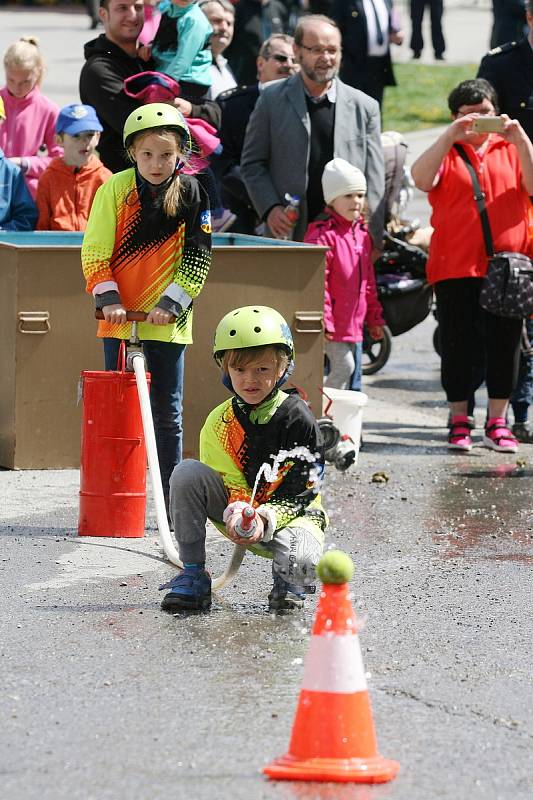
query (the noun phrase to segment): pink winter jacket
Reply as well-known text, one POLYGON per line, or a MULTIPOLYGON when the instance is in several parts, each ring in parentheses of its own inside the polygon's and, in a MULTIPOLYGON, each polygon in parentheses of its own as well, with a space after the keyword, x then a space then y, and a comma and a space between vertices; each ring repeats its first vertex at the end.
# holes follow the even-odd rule
POLYGON ((304 242, 319 244, 330 248, 326 256, 324 318, 325 330, 332 334, 333 341, 360 342, 363 338, 363 326, 366 321, 369 326, 384 325, 381 306, 377 296, 374 270, 371 258, 372 243, 365 226, 359 222, 351 223, 330 209, 327 209, 327 219, 314 222, 309 225, 304 238, 304 242))
POLYGON ((23 157, 27 165, 24 175, 28 187, 34 199, 36 195, 38 179, 54 157, 63 156, 63 149, 54 141, 55 125, 59 109, 54 103, 40 93, 39 87, 35 86, 24 98, 18 98, 10 94, 6 87, 0 89, 0 94, 5 104, 6 119, 0 127, 0 145, 6 157, 23 157), (46 155, 38 153, 44 145, 46 155))

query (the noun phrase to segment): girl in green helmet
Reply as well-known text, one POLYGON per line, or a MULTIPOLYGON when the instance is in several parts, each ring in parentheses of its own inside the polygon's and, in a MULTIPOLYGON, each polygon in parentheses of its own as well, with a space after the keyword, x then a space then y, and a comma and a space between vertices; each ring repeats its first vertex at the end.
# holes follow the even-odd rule
POLYGON ((131 326, 126 317, 126 310, 147 312, 146 321, 139 324, 138 330, 151 376, 151 402, 165 498, 168 502, 170 476, 175 465, 181 460, 182 435, 183 358, 185 346, 191 342, 193 299, 200 293, 207 276, 211 259, 210 213, 207 196, 195 177, 179 173, 190 148, 190 138, 186 122, 180 112, 168 103, 154 103, 139 107, 127 118, 124 129, 124 145, 133 164, 132 168, 115 174, 96 192, 82 245, 82 263, 88 292, 94 295, 97 310, 101 309, 105 319, 98 326, 98 336, 103 339, 106 370, 116 370, 120 341, 131 336, 131 326))
POLYGON ((171 589, 163 599, 162 608, 167 611, 208 609, 211 602, 211 579, 205 568, 205 524, 208 517, 231 541, 248 547, 257 554, 272 558, 273 586, 269 596, 269 608, 276 613, 302 607, 306 592, 314 591, 315 566, 321 554, 327 518, 321 504, 319 492, 324 463, 322 439, 317 423, 308 406, 295 391, 281 391, 281 386, 292 369, 294 355, 292 334, 284 318, 276 310, 262 306, 249 306, 231 311, 220 322, 215 333, 214 356, 222 371, 222 380, 233 395, 209 414, 200 434, 200 461, 184 460, 174 471, 171 481, 170 511, 184 571, 163 587, 171 589), (278 471, 261 471, 279 453, 278 471), (253 499, 253 489, 261 472, 253 499))

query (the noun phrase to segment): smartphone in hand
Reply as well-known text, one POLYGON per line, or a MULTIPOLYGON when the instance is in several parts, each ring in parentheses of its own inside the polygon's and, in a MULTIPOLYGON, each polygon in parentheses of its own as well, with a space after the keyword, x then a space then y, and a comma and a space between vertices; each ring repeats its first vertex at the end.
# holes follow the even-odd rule
POLYGON ((473 120, 472 127, 472 131, 478 133, 492 133, 490 132, 501 133, 504 129, 504 122, 501 117, 497 116, 481 116, 473 120))

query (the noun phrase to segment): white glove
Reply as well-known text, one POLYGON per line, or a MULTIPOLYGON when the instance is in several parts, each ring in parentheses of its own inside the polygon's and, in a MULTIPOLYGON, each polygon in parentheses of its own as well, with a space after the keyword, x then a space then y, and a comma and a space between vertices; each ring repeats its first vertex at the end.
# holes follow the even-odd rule
POLYGON ((242 514, 243 509, 250 504, 243 501, 234 501, 227 506, 223 513, 223 522, 227 525, 230 520, 234 515, 238 514, 242 514))

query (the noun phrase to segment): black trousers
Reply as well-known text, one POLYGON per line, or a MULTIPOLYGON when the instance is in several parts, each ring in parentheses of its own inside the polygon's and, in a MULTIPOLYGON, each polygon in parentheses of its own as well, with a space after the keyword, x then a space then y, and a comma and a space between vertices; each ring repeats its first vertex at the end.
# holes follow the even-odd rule
POLYGON ((520 350, 522 320, 499 317, 483 310, 479 304, 479 298, 482 282, 482 278, 460 278, 437 282, 434 287, 436 296, 441 348, 441 382, 449 402, 466 401, 472 392, 476 368, 484 354, 486 369, 486 384, 489 398, 501 399, 510 397, 517 380, 520 350))
POLYGON ((424 45, 422 33, 422 22, 426 5, 430 7, 432 45, 435 55, 441 55, 445 50, 445 43, 442 28, 443 0, 411 0, 411 18, 412 30, 410 46, 413 52, 422 52, 424 45))

